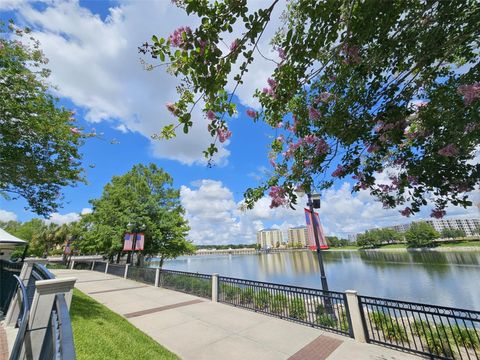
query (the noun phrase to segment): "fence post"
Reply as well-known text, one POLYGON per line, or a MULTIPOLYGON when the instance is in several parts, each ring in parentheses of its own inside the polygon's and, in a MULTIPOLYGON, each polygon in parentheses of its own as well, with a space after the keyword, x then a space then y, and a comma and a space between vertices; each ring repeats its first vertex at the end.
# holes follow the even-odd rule
MULTIPOLYGON (((14 325, 19 315, 20 311, 20 298, 19 291, 18 289, 11 301, 5 317, 5 323, 8 327, 8 325, 14 325)), ((35 263, 46 264, 48 260, 42 259, 38 259, 33 258, 29 259, 25 259, 19 276, 26 288, 28 286, 29 280, 31 276, 32 270, 35 263)))
POLYGON ((156 268, 155 281, 155 287, 159 287, 160 273, 160 268, 156 268))
POLYGON ((212 302, 218 302, 218 273, 214 273, 211 278, 212 280, 212 302))
POLYGON ((57 294, 65 294, 65 299, 68 307, 70 304, 72 291, 77 278, 64 278, 60 279, 53 279, 37 281, 35 285, 35 292, 31 307, 31 311, 29 323, 29 330, 24 344, 29 344, 29 348, 26 349, 26 353, 30 355, 32 359, 39 359, 41 354, 42 346, 47 332, 47 328, 49 324, 53 305, 57 294))
POLYGON ((72 260, 72 263, 70 269, 73 270, 74 268, 75 260, 72 260))
POLYGON ((128 272, 129 266, 129 264, 126 264, 124 274, 124 279, 127 279, 128 272))
POLYGON ((360 305, 358 300, 357 291, 353 290, 346 290, 345 292, 347 300, 347 304, 350 316, 351 324, 353 332, 354 339, 359 342, 365 343, 367 338, 366 334, 366 330, 363 324, 361 310, 360 305))
POLYGON ((94 270, 95 262, 94 260, 92 263, 91 271, 93 271, 94 270))
POLYGON ((105 272, 103 273, 107 274, 108 269, 109 265, 109 264, 110 263, 106 262, 105 272))

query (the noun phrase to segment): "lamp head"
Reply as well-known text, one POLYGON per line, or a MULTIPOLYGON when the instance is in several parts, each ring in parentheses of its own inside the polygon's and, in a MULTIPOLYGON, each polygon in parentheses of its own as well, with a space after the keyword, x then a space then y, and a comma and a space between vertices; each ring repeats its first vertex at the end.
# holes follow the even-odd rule
POLYGON ((321 207, 320 194, 316 194, 316 193, 311 195, 311 200, 313 204, 313 208, 317 209, 321 207))

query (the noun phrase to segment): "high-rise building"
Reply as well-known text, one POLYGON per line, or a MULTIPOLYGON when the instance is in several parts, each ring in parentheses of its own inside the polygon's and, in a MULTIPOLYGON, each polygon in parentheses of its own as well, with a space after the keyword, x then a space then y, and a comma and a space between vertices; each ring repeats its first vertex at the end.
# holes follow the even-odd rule
POLYGON ((283 240, 282 231, 278 229, 263 229, 257 232, 257 244, 259 244, 261 248, 265 249, 278 247, 277 246, 277 244, 282 244, 283 240))
MULTIPOLYGON (((431 225, 434 229, 440 233, 445 229, 456 229, 463 230, 467 236, 471 236, 478 235, 477 232, 480 228, 480 218, 467 219, 465 218, 452 218, 450 219, 433 219, 414 221, 415 222, 424 222, 431 225)), ((413 222, 410 223, 402 224, 385 227, 384 228, 388 229, 392 229, 398 232, 404 233, 408 230, 413 222)))
POLYGON ((304 247, 308 246, 308 234, 307 227, 294 227, 296 228, 292 228, 288 229, 288 243, 291 245, 295 245, 299 243, 304 247))

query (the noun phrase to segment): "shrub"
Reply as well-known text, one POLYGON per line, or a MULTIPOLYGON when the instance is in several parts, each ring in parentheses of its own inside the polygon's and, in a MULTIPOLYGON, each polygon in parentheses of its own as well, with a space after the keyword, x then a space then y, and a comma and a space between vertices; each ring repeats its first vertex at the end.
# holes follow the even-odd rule
POLYGON ((248 288, 241 290, 240 298, 240 302, 243 304, 247 304, 251 303, 255 294, 253 289, 249 288, 248 288))
POLYGON ((289 317, 296 319, 303 320, 307 319, 306 318, 306 310, 304 301, 300 298, 292 298, 289 303, 289 317))
POLYGON ((241 289, 236 286, 227 284, 222 284, 221 287, 221 291, 223 292, 225 300, 230 301, 232 301, 237 298, 241 291, 241 289))
POLYGON ((271 301, 271 306, 270 308, 273 313, 278 314, 283 314, 287 308, 288 306, 288 300, 286 296, 281 294, 274 296, 271 301))
POLYGON ((371 321, 372 321, 375 327, 375 328, 380 329, 384 327, 387 323, 391 323, 392 321, 391 317, 388 315, 382 312, 372 312, 368 314, 371 321))
POLYGON ((318 317, 326 313, 325 307, 324 304, 320 303, 315 306, 315 315, 318 317))
POLYGON ((317 324, 327 327, 332 328, 336 328, 337 326, 337 322, 331 315, 323 314, 318 316, 317 316, 316 320, 317 324))
POLYGON ((415 320, 411 325, 413 335, 424 336, 428 328, 428 323, 422 320, 415 320))
POLYGON ((340 317, 339 321, 340 323, 340 327, 342 331, 349 331, 349 325, 347 317, 346 312, 341 310, 340 313, 340 317))
POLYGON ((254 296, 253 300, 255 308, 263 310, 269 306, 271 300, 271 296, 269 292, 265 290, 262 290, 257 293, 254 296))
POLYGON ((453 357, 454 354, 452 350, 448 339, 443 335, 434 330, 425 334, 424 338, 426 342, 427 348, 431 353, 435 355, 449 357, 453 357))
POLYGON ((392 323, 387 323, 382 327, 384 334, 385 338, 399 342, 407 342, 408 344, 409 340, 407 334, 404 328, 399 325, 399 324, 391 322, 392 323))
POLYGON ((452 328, 451 335, 458 344, 462 344, 466 347, 477 349, 480 349, 480 344, 477 332, 473 329, 468 329, 457 325, 452 328))

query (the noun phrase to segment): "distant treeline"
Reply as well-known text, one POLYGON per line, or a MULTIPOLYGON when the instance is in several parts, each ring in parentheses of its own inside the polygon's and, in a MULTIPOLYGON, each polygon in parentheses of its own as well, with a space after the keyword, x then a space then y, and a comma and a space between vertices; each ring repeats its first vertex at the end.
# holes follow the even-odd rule
POLYGON ((259 246, 256 244, 238 244, 218 245, 198 245, 194 244, 198 250, 203 249, 233 249, 252 248, 256 248, 259 246))

